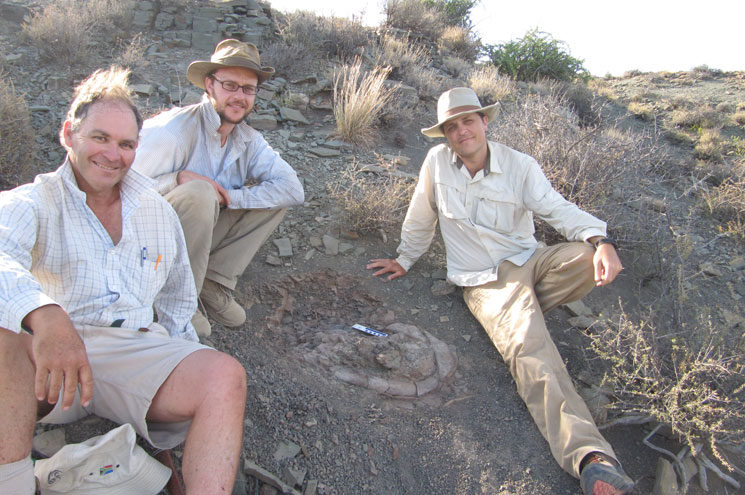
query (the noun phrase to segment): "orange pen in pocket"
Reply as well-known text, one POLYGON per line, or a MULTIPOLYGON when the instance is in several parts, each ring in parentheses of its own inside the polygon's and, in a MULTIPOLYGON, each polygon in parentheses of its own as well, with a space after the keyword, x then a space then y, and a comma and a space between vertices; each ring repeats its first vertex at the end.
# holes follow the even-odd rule
POLYGON ((157 258, 155 263, 154 270, 157 270, 158 266, 162 259, 162 255, 160 254, 158 254, 157 258))

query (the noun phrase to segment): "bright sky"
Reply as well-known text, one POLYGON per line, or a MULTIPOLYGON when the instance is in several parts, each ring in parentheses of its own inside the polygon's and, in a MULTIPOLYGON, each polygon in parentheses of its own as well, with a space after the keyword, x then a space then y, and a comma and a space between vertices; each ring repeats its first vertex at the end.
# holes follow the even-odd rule
MULTIPOLYGON (((520 38, 530 29, 537 28, 566 43, 572 56, 584 60, 584 65, 593 75, 603 76, 609 73, 618 76, 629 70, 636 69, 646 72, 666 70, 683 71, 702 65, 726 71, 745 70, 745 42, 743 22, 745 18, 745 0, 615 0, 480 0, 471 16, 477 31, 485 43, 496 44, 520 38)), ((312 10, 321 15, 332 15, 341 17, 362 16, 364 24, 379 25, 383 20, 383 0, 269 0, 273 8, 281 11, 312 10)))

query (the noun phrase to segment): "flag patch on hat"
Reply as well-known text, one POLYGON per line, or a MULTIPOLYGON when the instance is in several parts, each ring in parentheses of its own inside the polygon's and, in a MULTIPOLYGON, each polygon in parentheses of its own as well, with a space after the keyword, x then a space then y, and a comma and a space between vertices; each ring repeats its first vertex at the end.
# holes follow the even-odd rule
POLYGON ((106 475, 110 474, 114 472, 114 465, 107 465, 100 468, 99 469, 99 475, 103 476, 106 475))

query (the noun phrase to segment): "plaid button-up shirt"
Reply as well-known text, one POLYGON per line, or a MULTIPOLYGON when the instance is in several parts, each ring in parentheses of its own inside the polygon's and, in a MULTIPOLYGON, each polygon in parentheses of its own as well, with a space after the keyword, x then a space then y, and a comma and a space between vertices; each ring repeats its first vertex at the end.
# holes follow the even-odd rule
POLYGON ((0 194, 0 326, 15 332, 21 331, 21 322, 28 313, 46 304, 58 304, 68 313, 75 325, 118 326, 131 329, 147 327, 153 322, 153 309, 157 314, 159 323, 167 329, 172 337, 198 341, 190 320, 196 309, 197 296, 178 217, 168 203, 153 190, 149 179, 130 170, 121 182, 123 233, 116 246, 101 223, 86 203, 86 195, 78 187, 70 164, 67 160, 56 172, 37 176, 34 182, 0 194))

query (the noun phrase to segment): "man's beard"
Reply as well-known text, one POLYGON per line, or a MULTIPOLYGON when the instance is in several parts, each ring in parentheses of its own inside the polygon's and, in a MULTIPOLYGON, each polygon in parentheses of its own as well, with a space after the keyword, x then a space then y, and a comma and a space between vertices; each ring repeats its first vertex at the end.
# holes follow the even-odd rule
POLYGON ((225 111, 219 111, 217 112, 221 120, 221 122, 225 122, 236 125, 241 123, 242 122, 246 119, 250 112, 250 110, 246 110, 243 115, 243 117, 238 120, 234 119, 231 119, 231 118, 227 116, 225 111))

